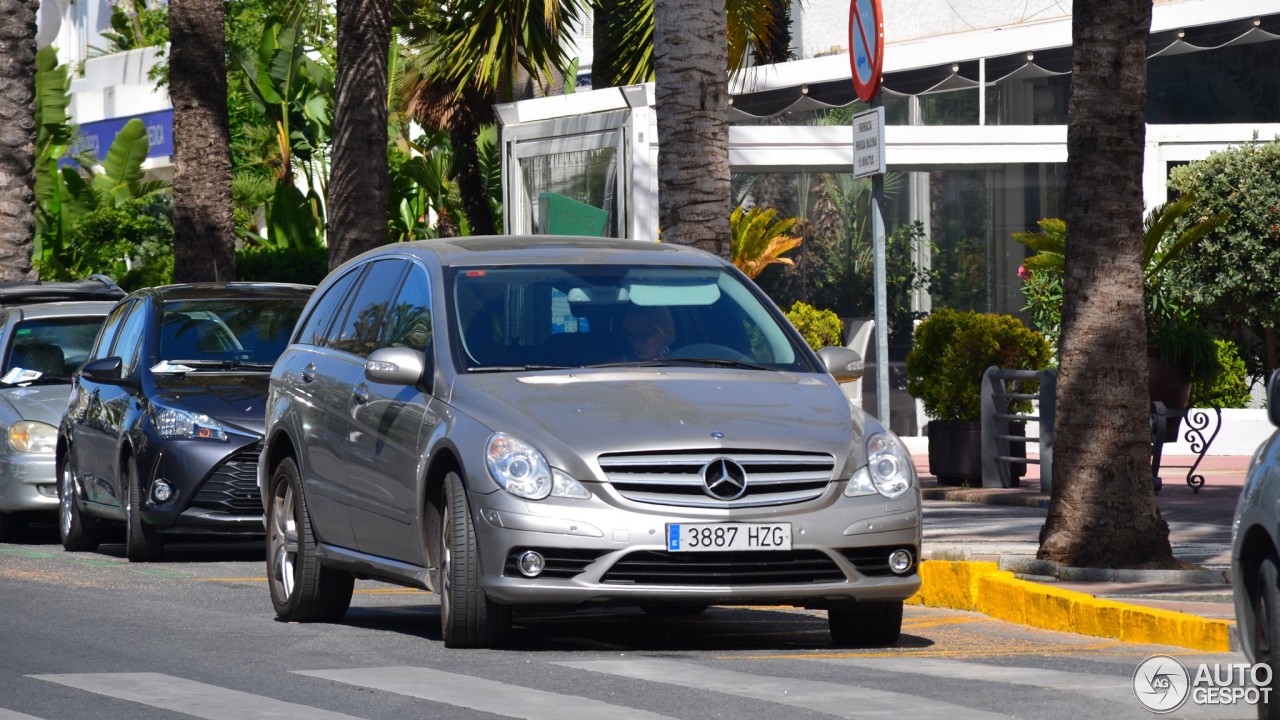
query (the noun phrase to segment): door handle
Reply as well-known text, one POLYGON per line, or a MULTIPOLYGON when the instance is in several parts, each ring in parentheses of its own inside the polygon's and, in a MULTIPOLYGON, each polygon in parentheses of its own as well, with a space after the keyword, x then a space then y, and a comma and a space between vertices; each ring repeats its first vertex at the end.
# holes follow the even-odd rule
POLYGON ((309 383, 315 380, 316 376, 316 366, 312 363, 308 363, 300 372, 300 376, 303 382, 309 383))
POLYGON ((353 397, 358 404, 363 404, 367 402, 370 396, 369 393, 368 386, 362 383, 363 384, 358 385, 353 388, 353 397))

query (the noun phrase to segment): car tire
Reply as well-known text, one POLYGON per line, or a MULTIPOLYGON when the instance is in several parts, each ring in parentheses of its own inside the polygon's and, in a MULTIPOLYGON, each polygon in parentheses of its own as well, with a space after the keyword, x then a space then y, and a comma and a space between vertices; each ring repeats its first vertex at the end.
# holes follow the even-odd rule
MULTIPOLYGON (((1259 569, 1254 586, 1255 590, 1251 599, 1254 613, 1253 636, 1256 663, 1264 663, 1273 668, 1280 655, 1277 645, 1280 641, 1280 561, 1273 555, 1263 561, 1259 569)), ((1272 672, 1268 692, 1262 692, 1256 707, 1258 720, 1280 720, 1280 698, 1274 703, 1269 702, 1280 685, 1272 672)))
POLYGON ((865 602, 828 609, 829 629, 834 642, 838 647, 861 648, 884 647, 894 645, 900 636, 903 612, 903 602, 865 602))
POLYGON ((444 501, 440 543, 440 604, 441 634, 445 646, 449 648, 499 648, 506 640, 512 625, 512 611, 510 607, 491 602, 480 586, 481 569, 476 535, 463 484, 457 473, 450 472, 444 482, 444 501))
POLYGON ((74 468, 69 459, 63 463, 58 489, 59 499, 59 529, 62 545, 66 551, 92 551, 97 549, 100 543, 100 529, 96 520, 87 517, 80 511, 74 468))
POLYGON ((28 518, 23 515, 14 513, 0 512, 0 542, 9 543, 25 543, 28 535, 28 518))
POLYGON ((302 489, 300 474, 294 460, 286 457, 274 470, 271 483, 272 493, 267 512, 267 573, 271 599, 278 618, 288 622, 337 622, 347 613, 354 590, 354 576, 347 572, 326 567, 320 563, 317 554, 317 543, 302 489))
POLYGON ((710 604, 698 603, 675 603, 673 604, 654 604, 641 606, 642 611, 650 615, 665 617, 694 616, 701 614, 709 608, 710 604))
POLYGON ((141 515, 140 509, 143 505, 143 495, 136 460, 130 456, 127 465, 127 489, 125 513, 126 517, 126 557, 131 562, 153 562, 159 559, 163 553, 163 540, 154 527, 145 522, 141 515))

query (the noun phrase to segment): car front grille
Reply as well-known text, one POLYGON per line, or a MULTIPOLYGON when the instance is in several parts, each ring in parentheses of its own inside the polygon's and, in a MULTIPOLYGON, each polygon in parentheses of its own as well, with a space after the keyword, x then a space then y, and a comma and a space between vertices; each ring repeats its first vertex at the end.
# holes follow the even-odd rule
POLYGON ((700 450, 694 451, 608 454, 598 457, 601 467, 611 484, 625 497, 633 501, 663 505, 710 508, 758 507, 804 502, 819 497, 832 480, 835 464, 831 455, 780 451, 700 450), (729 500, 708 496, 702 470, 710 463, 723 458, 739 464, 746 476, 746 491, 739 497, 729 500))
POLYGON ((847 578, 833 560, 823 553, 815 550, 793 551, 751 551, 673 553, 662 551, 635 551, 624 556, 601 577, 603 583, 639 585, 779 585, 807 583, 842 582, 847 578))
POLYGON ((236 514, 262 514, 262 501, 257 479, 257 469, 260 446, 255 445, 236 452, 219 466, 196 492, 190 507, 236 514))

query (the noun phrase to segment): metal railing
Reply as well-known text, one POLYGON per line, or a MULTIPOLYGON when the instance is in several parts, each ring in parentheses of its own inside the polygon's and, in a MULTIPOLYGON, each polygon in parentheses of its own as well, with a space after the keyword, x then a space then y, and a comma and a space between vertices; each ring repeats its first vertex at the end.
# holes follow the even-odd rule
POLYGON ((981 412, 981 429, 982 487, 1013 487, 1012 463, 1025 463, 1038 464, 1040 469, 1040 491, 1047 494, 1052 486, 1053 434, 1056 403, 1056 372, 1052 370, 1041 371, 1006 369, 991 366, 984 373, 980 390, 981 412), (1015 421, 1036 421, 1039 429, 1036 437, 1011 434, 1010 423, 1015 421), (1038 458, 1019 457, 1012 454, 1012 442, 1036 443, 1039 449, 1038 458), (1010 400, 1030 400, 1036 403, 1035 414, 1020 414, 1009 411, 1010 400), (1036 382, 1040 386, 1037 393, 1029 393, 1009 389, 1007 382, 1036 382))

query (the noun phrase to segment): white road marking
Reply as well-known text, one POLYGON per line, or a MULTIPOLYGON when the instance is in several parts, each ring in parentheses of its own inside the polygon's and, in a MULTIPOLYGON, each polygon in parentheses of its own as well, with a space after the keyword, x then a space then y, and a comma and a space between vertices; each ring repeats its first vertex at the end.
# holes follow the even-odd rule
POLYGON ((666 716, 578 696, 559 694, 480 678, 417 667, 385 667, 337 670, 295 671, 300 674, 490 713, 503 716, 531 720, 671 720, 666 716))
POLYGON ((778 678, 666 660, 641 659, 616 661, 579 661, 555 663, 566 667, 695 689, 711 691, 805 709, 844 718, 900 718, 908 716, 915 720, 954 720, 961 717, 971 720, 1007 720, 1009 716, 907 694, 843 684, 787 678, 778 678))
POLYGON ((101 673, 97 674, 68 674, 34 675, 30 677, 86 691, 209 720, 360 720, 351 716, 244 692, 228 689, 157 673, 101 673))

